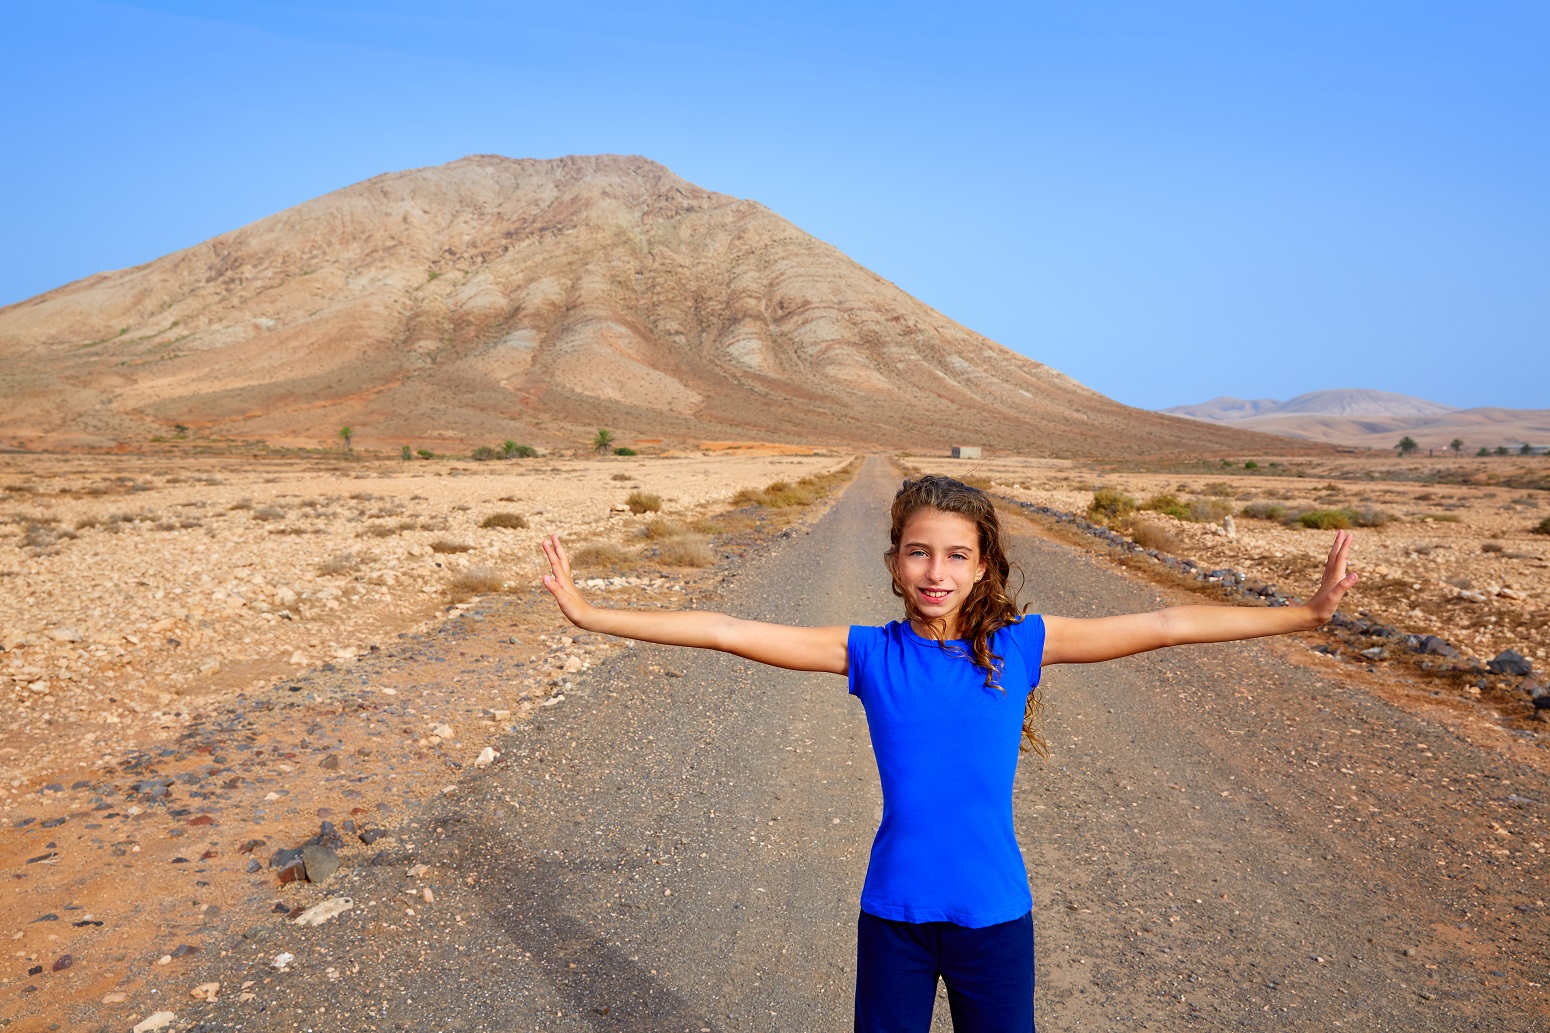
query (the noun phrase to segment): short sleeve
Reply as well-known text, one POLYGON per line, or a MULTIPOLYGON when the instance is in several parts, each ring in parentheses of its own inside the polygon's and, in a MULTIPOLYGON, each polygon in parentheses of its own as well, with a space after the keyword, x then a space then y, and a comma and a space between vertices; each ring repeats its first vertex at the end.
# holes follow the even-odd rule
POLYGON ((865 673, 869 666, 871 658, 884 633, 884 629, 866 626, 850 626, 847 642, 847 668, 848 690, 850 694, 860 697, 865 673))
POLYGON ((1030 680, 1029 688, 1037 687, 1041 677, 1045 635, 1045 625, 1041 614, 1027 614, 1018 623, 1007 626, 1004 630, 1021 655, 1030 680))

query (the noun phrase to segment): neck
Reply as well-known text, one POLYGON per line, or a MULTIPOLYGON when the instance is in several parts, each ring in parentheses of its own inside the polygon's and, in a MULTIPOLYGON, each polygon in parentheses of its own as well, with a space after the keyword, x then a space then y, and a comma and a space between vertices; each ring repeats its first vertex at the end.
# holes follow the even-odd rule
POLYGON ((938 638, 938 632, 943 640, 954 640, 959 638, 959 628, 956 613, 933 621, 924 621, 912 618, 909 622, 912 630, 918 635, 924 638, 933 639, 938 638))

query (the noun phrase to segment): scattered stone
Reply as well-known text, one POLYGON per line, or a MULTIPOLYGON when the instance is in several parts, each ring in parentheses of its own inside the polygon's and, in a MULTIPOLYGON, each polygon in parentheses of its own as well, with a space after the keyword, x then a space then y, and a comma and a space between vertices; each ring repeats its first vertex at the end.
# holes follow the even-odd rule
POLYGON ((335 850, 325 846, 313 844, 303 848, 302 857, 306 878, 313 883, 322 883, 340 867, 339 856, 335 850))
POLYGON ((197 986, 190 991, 191 997, 210 1003, 215 1003, 221 986, 220 982, 207 982, 197 986))
POLYGON ((474 766, 479 769, 485 769, 496 760, 499 755, 493 748, 486 746, 480 753, 474 762, 474 766))
POLYGON ((271 962, 271 967, 280 972, 286 972, 290 963, 295 960, 295 956, 291 953, 287 952, 281 952, 274 957, 271 962))
POLYGON ((67 953, 62 955, 52 963, 52 971, 57 973, 70 968, 74 963, 73 955, 67 953))
POLYGON ((340 766, 340 756, 336 753, 329 753, 319 762, 318 767, 325 770, 337 770, 340 766))
POLYGON ((61 826, 68 820, 68 816, 61 816, 56 818, 45 820, 40 825, 41 828, 53 828, 61 826))
POLYGON ((102 1004, 115 1004, 124 1002, 128 996, 126 992, 120 991, 114 991, 105 995, 102 999, 102 1004))
POLYGON ((1415 652, 1425 655, 1438 655, 1450 658, 1456 658, 1460 656, 1459 652, 1446 641, 1435 635, 1421 635, 1419 636, 1411 636, 1415 641, 1413 645, 1415 652))
POLYGON ((100 920, 89 914, 80 920, 71 923, 73 927, 82 928, 80 927, 92 926, 101 927, 104 923, 100 920))
POLYGON ((44 863, 53 863, 58 860, 59 854, 55 851, 50 851, 46 853, 26 860, 25 864, 44 863))
POLYGON ((46 631, 45 636, 52 641, 58 643, 76 643, 81 642, 83 637, 80 631, 74 627, 61 627, 46 631))
POLYGON ((198 953, 201 948, 197 946, 184 943, 180 945, 172 951, 171 956, 175 958, 181 958, 191 954, 198 953))
POLYGON ((1359 655, 1369 660, 1376 661, 1384 659, 1387 655, 1384 647, 1379 646, 1375 646, 1360 651, 1359 655))
POLYGON ((319 926, 329 921, 353 906, 353 900, 348 897, 335 897, 324 901, 308 909, 292 921, 297 925, 313 927, 319 926))
POLYGON ((438 723, 432 729, 430 734, 444 740, 451 740, 455 734, 451 726, 445 723, 438 723))
POLYGON ((238 853, 243 854, 251 853, 258 847, 266 845, 266 841, 261 839, 249 839, 238 849, 238 853))
POLYGON ((362 831, 357 837, 362 843, 369 846, 384 837, 389 835, 388 831, 379 827, 375 827, 362 831))
POLYGON ((332 822, 326 820, 321 823, 319 833, 308 843, 326 847, 336 851, 343 848, 343 838, 332 822))
POLYGON ((247 874, 256 874, 262 870, 262 866, 257 859, 250 859, 247 869, 247 874))
POLYGON ((54 913, 47 913, 32 920, 31 924, 59 921, 59 916, 54 913))
POLYGON ((175 1013, 170 1011, 157 1011, 133 1027, 132 1033, 149 1033, 166 1028, 176 1019, 175 1013))
POLYGON ((306 876, 305 864, 302 857, 298 855, 281 867, 278 873, 278 880, 282 885, 297 881, 305 880, 306 876))
POLYGON ((213 817, 207 814, 197 816, 188 820, 187 824, 191 826, 207 826, 214 825, 215 821, 213 817))

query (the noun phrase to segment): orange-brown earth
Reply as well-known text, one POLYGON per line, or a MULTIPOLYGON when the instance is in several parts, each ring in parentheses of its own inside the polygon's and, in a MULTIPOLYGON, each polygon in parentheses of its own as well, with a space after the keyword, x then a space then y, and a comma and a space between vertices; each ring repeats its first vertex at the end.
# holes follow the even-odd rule
POLYGON ((360 444, 395 450, 405 443, 438 451, 509 440, 544 447, 584 441, 597 428, 679 443, 715 438, 918 448, 976 443, 1049 455, 1202 454, 1270 447, 1263 436, 1124 407, 957 324, 756 203, 704 190, 646 159, 603 156, 534 161, 478 155, 442 166, 381 175, 135 268, 99 274, 0 310, 0 440, 36 447, 140 445, 179 433, 311 446, 333 443, 339 427, 352 427, 360 444))
MULTIPOLYGON (((655 559, 662 539, 644 534, 654 520, 680 530, 728 507, 736 492, 838 470, 849 458, 752 444, 743 456, 721 448, 677 457, 413 463, 336 458, 0 456, 0 690, 6 694, 0 752, 0 862, 12 887, 0 900, 0 925, 12 943, 0 1018, 65 1014, 81 1000, 108 1001, 110 1014, 142 1016, 190 989, 176 985, 179 946, 209 946, 208 933, 236 903, 242 881, 226 878, 317 832, 320 820, 386 825, 444 786, 511 725, 563 700, 567 679, 622 643, 569 635, 537 586, 539 533, 558 531, 576 548, 591 543, 619 545, 624 561, 578 574, 600 599, 644 605, 686 605, 707 575, 655 559), (489 620, 502 622, 501 655, 470 656, 457 672, 414 669, 423 639, 489 620), (361 670, 360 697, 345 710, 308 689, 317 671, 361 670), (480 565, 496 570, 512 594, 463 595, 456 576, 480 565), (132 787, 151 778, 176 778, 165 802, 132 787), (638 492, 660 498, 660 512, 630 513, 625 501, 638 492), (480 526, 492 513, 522 516, 529 529, 480 526), (379 725, 382 708, 403 709, 379 725)), ((321 892, 299 883, 287 899, 308 903, 321 892)), ((745 548, 722 534, 723 549, 745 548)))

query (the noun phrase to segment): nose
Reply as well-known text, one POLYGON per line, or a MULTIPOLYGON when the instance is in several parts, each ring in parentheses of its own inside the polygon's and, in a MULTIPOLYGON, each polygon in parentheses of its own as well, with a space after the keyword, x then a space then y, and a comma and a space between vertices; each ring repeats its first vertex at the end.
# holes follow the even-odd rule
POLYGON ((938 582, 944 580, 944 561, 940 558, 933 558, 927 572, 928 579, 934 582, 938 582))

